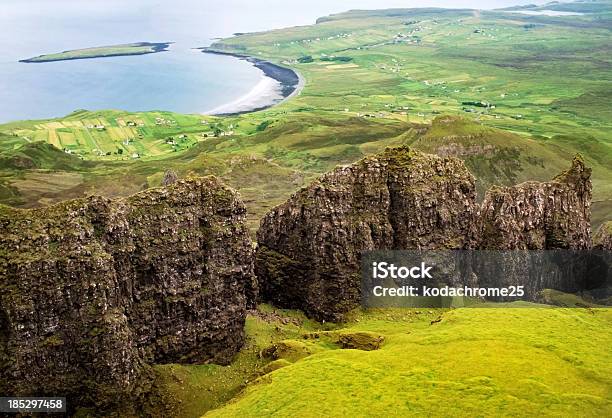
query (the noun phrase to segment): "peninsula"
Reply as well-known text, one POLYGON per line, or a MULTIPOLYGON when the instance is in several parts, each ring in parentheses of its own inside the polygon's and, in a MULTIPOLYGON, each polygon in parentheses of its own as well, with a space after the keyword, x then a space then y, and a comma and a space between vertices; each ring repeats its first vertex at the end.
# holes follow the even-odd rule
POLYGON ((20 62, 31 63, 38 63, 82 59, 87 59, 122 56, 138 55, 142 55, 167 51, 172 42, 157 43, 143 42, 124 44, 87 48, 64 51, 60 53, 46 54, 31 58, 20 60, 20 62))

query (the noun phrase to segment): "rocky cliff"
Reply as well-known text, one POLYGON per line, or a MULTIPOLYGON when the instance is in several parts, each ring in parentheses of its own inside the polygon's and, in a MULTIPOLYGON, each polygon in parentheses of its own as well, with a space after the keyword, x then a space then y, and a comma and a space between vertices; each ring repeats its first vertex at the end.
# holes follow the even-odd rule
POLYGON ((134 400, 146 389, 150 376, 149 362, 228 362, 243 344, 246 309, 253 302, 255 290, 252 261, 252 248, 244 222, 246 210, 236 193, 211 178, 182 180, 169 187, 149 190, 125 199, 112 200, 96 197, 69 201, 52 207, 30 210, 0 209, 0 393, 6 395, 68 395, 71 405, 94 405, 101 408, 130 399, 134 400))
POLYGON ((406 148, 387 149, 383 154, 366 158, 353 165, 336 169, 295 194, 284 204, 275 208, 263 218, 258 235, 256 273, 259 279, 262 298, 284 307, 299 308, 317 319, 337 320, 360 301, 360 258, 362 251, 378 249, 459 249, 472 247, 476 240, 476 191, 473 177, 460 160, 419 153, 406 148))
POLYGON ((612 251, 612 221, 608 221, 602 224, 596 233, 593 238, 593 247, 598 250, 603 250, 612 251))
MULTIPOLYGON (((590 171, 579 158, 574 159, 571 169, 547 183, 531 182, 512 187, 495 187, 487 193, 482 206, 477 204, 474 179, 460 160, 419 153, 404 147, 387 150, 379 155, 369 157, 351 166, 337 169, 294 195, 284 204, 275 208, 264 217, 258 235, 258 247, 255 266, 263 299, 284 307, 299 308, 317 319, 337 321, 360 301, 360 256, 363 251, 393 249, 467 249, 512 250, 583 249, 590 248, 590 204, 591 194, 590 171)), ((536 280, 533 291, 545 283, 536 280)), ((526 260, 517 258, 516 263, 526 260)))
POLYGON ((527 299, 535 300, 543 289, 556 289, 568 292, 577 292, 592 285, 576 278, 586 278, 589 265, 584 263, 584 251, 591 248, 590 208, 591 204, 591 172, 580 157, 575 157, 569 169, 548 182, 527 182, 511 187, 493 187, 486 192, 479 218, 480 229, 478 249, 504 251, 495 255, 497 263, 490 263, 490 257, 478 257, 473 266, 477 271, 480 287, 524 286, 527 299), (575 250, 566 252, 545 252, 536 250, 575 250))
POLYGON ((585 166, 581 158, 576 156, 570 169, 546 183, 536 182, 527 182, 511 187, 493 187, 486 193, 479 219, 480 224, 479 247, 483 249, 502 250, 587 249, 591 247, 590 220, 591 192, 592 188, 590 178, 591 170, 585 166))
POLYGON ((607 267, 607 275, 604 273, 606 268, 603 268, 597 272, 599 277, 595 278, 593 288, 599 288, 600 299, 600 303, 612 306, 612 221, 607 221, 600 226, 593 238, 593 248, 595 251, 597 256, 606 261, 607 267))

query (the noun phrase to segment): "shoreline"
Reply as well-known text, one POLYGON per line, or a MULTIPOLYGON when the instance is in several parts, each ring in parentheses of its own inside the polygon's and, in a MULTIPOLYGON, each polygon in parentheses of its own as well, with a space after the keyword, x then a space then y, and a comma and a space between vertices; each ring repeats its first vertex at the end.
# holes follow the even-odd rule
MULTIPOLYGON (((128 53, 127 52, 121 53, 100 54, 98 55, 72 57, 58 58, 44 59, 44 57, 52 54, 44 54, 30 58, 17 61, 23 63, 32 63, 36 64, 52 62, 67 61, 76 60, 95 59, 113 57, 132 56, 136 56, 159 53, 160 52, 167 52, 169 47, 175 42, 154 43, 146 42, 140 42, 134 44, 135 47, 146 46, 150 46, 153 50, 140 52, 128 53)), ((62 51, 61 54, 73 52, 78 50, 68 50, 66 51, 62 51)), ((82 50, 88 49, 86 48, 82 50)))
POLYGON ((264 105, 255 105, 253 102, 256 97, 254 91, 259 96, 270 92, 270 88, 264 91, 262 87, 265 80, 259 83, 246 95, 232 102, 219 106, 206 114, 221 116, 230 116, 250 113, 267 109, 278 105, 299 94, 305 85, 305 80, 296 70, 254 57, 242 54, 211 49, 210 47, 195 48, 208 54, 228 56, 247 61, 263 72, 264 77, 274 80, 279 83, 281 100, 272 102, 264 105), (239 109, 241 105, 247 110, 225 111, 216 114, 215 109, 222 109, 226 107, 233 107, 239 109), (249 107, 249 103, 253 104, 249 107))
MULTIPOLYGON (((247 93, 236 99, 222 104, 212 109, 198 112, 201 114, 219 116, 233 116, 251 113, 268 109, 281 104, 295 96, 299 95, 305 85, 305 79, 294 69, 249 55, 219 50, 209 47, 192 48, 207 54, 227 56, 246 61, 261 71, 261 78, 257 84, 250 89, 247 93)), ((77 56, 46 59, 41 59, 42 55, 24 60, 18 62, 38 64, 42 63, 124 56, 136 56, 168 51, 169 46, 175 42, 152 43, 148 42, 140 42, 126 45, 141 46, 149 46, 150 50, 132 53, 122 52, 84 56, 77 56)), ((61 53, 68 53, 82 50, 69 50, 61 53)))

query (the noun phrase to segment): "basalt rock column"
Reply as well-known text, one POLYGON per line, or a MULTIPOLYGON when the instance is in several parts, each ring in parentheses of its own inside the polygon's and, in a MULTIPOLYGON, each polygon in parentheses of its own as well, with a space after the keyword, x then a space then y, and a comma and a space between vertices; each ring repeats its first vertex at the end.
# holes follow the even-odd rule
POLYGON ((156 362, 209 362, 228 363, 243 344, 247 304, 255 298, 252 249, 245 223, 246 210, 238 195, 212 177, 200 179, 181 180, 169 187, 148 190, 125 199, 112 200, 99 197, 79 199, 40 209, 22 210, 0 207, 0 390, 4 395, 68 395, 71 405, 94 405, 100 408, 135 398, 146 389, 150 372, 148 364, 156 362))
POLYGON ((476 192, 473 177, 460 160, 423 154, 403 147, 388 150, 378 155, 368 157, 350 166, 338 168, 295 194, 285 203, 275 208, 264 217, 258 232, 258 249, 256 259, 256 269, 262 298, 282 307, 303 309, 308 315, 321 320, 341 320, 344 314, 360 302, 360 256, 363 251, 378 249, 459 249, 472 247, 475 241, 476 192))
POLYGON ((591 169, 587 168, 580 156, 573 159, 571 168, 548 182, 527 182, 511 187, 493 187, 486 194, 481 211, 480 249, 505 250, 589 249, 591 245, 590 211, 592 186, 590 179, 591 169))
POLYGON ((603 224, 600 227, 593 237, 593 245, 594 249, 612 251, 612 221, 608 221, 603 224))
POLYGON ((578 278, 588 278, 589 263, 585 261, 585 251, 591 248, 590 210, 592 185, 590 179, 591 169, 586 167, 582 159, 577 155, 569 169, 548 182, 527 182, 511 187, 494 187, 486 193, 480 216, 480 236, 479 249, 504 252, 496 257, 504 257, 504 271, 490 271, 486 257, 479 257, 480 265, 475 266, 481 287, 524 286, 526 299, 535 300, 542 289, 555 289, 567 292, 575 292, 589 287, 589 283, 581 282, 578 278))

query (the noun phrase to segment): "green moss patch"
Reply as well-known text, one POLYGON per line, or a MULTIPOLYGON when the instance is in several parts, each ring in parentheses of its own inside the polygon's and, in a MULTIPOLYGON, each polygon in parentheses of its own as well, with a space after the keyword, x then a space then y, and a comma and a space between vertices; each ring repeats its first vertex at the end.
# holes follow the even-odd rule
POLYGON ((366 351, 378 350, 382 345, 385 339, 382 335, 371 332, 362 331, 360 332, 340 333, 338 336, 337 341, 342 348, 347 349, 354 349, 366 351))

